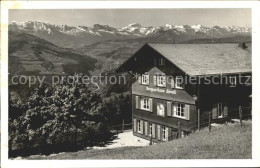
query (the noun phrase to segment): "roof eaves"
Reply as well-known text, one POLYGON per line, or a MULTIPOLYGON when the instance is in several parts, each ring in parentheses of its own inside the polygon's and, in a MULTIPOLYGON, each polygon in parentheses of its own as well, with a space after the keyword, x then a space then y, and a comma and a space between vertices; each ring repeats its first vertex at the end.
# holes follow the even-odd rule
POLYGON ((203 73, 195 75, 191 75, 194 76, 207 76, 222 75, 230 75, 234 74, 232 75, 237 74, 249 74, 253 72, 251 71, 243 71, 245 72, 240 72, 226 73, 216 73, 212 74, 210 73, 203 73))
POLYGON ((126 60, 117 68, 116 68, 115 72, 119 72, 120 68, 124 66, 125 62, 126 63, 133 57, 146 45, 148 44, 146 43, 144 44, 131 56, 126 60))

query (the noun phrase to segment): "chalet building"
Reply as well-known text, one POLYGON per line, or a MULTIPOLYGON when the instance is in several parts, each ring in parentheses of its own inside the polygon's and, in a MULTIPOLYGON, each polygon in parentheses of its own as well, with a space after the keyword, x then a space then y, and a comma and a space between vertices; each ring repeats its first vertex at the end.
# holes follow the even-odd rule
POLYGON ((140 75, 132 85, 132 104, 133 134, 146 139, 152 138, 156 141, 167 141, 175 138, 179 127, 181 127, 181 136, 185 136, 195 130, 207 125, 210 117, 213 122, 221 122, 226 121, 232 118, 238 118, 238 109, 240 105, 243 110, 243 115, 251 112, 251 91, 252 93, 251 78, 252 71, 251 62, 251 44, 226 43, 208 44, 165 44, 147 43, 141 47, 138 51, 118 68, 116 72, 128 72, 134 75, 136 73, 140 75))

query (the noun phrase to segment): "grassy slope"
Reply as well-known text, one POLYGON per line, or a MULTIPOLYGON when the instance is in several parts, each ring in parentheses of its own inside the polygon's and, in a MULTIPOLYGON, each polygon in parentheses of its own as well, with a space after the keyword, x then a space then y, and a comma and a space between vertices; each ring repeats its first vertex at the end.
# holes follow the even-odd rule
POLYGON ((182 139, 150 146, 144 147, 128 147, 111 149, 101 150, 90 150, 68 153, 59 154, 54 156, 40 157, 35 157, 32 159, 250 159, 252 156, 252 146, 251 121, 245 121, 242 129, 238 124, 234 124, 222 125, 219 127, 212 128, 212 132, 210 132, 206 129, 195 133, 187 137, 182 139))

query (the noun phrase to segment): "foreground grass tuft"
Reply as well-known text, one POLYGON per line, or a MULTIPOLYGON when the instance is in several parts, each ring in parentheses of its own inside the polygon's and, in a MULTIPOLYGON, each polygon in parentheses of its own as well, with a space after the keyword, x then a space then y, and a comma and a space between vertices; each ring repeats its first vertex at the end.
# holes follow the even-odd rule
POLYGON ((252 158, 252 132, 251 130, 252 126, 251 121, 244 121, 242 129, 238 124, 227 124, 221 125, 217 127, 213 127, 211 133, 206 129, 196 132, 185 138, 164 143, 157 144, 152 146, 140 147, 127 147, 110 149, 102 150, 88 150, 70 153, 66 153, 60 154, 54 156, 40 157, 36 157, 32 159, 248 159, 252 158))

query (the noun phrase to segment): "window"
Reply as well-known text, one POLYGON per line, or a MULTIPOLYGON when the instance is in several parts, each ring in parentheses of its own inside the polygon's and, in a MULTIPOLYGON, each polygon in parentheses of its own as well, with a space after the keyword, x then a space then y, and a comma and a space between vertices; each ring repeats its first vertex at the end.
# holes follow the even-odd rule
POLYGON ((160 86, 165 87, 166 85, 166 78, 164 74, 157 74, 157 86, 160 86))
POLYGON ((221 103, 223 102, 219 103, 213 104, 212 115, 212 119, 214 119, 223 118, 228 116, 228 107, 226 103, 221 103))
POLYGON ((146 73, 142 75, 142 84, 147 85, 149 85, 149 75, 150 74, 146 73))
POLYGON ((173 78, 169 80, 171 81, 170 82, 171 88, 175 88, 175 83, 173 78))
POLYGON ((173 107, 174 110, 173 115, 181 117, 185 117, 184 116, 185 105, 181 103, 178 103, 176 108, 176 106, 173 107))
POLYGON ((137 120, 137 132, 140 133, 141 133, 141 120, 137 120))
POLYGON ((149 136, 151 137, 152 136, 153 128, 152 123, 149 123, 149 136))
POLYGON ((183 89, 182 85, 183 81, 183 78, 181 77, 176 77, 175 87, 179 89, 183 89))
POLYGON ((162 126, 162 140, 165 141, 166 141, 167 137, 166 136, 166 127, 164 126, 162 126))
POLYGON ((149 98, 141 98, 141 109, 146 110, 148 110, 149 112, 150 108, 150 103, 149 98))
POLYGON ((160 103, 158 104, 157 105, 157 115, 161 116, 165 116, 165 108, 164 104, 160 103))
POLYGON ((230 87, 235 87, 236 85, 236 76, 230 76, 229 80, 230 78, 230 87))
POLYGON ((181 103, 173 102, 172 115, 174 117, 180 118, 188 120, 190 120, 190 105, 181 103))
POLYGON ((159 66, 164 66, 165 64, 165 59, 163 58, 159 58, 159 66))
POLYGON ((217 106, 217 108, 218 118, 222 118, 223 116, 223 111, 222 108, 223 110, 222 106, 223 108, 222 103, 218 103, 217 106))

